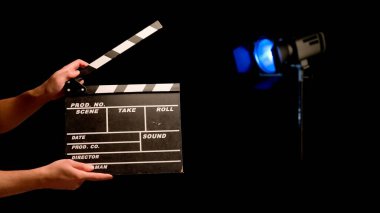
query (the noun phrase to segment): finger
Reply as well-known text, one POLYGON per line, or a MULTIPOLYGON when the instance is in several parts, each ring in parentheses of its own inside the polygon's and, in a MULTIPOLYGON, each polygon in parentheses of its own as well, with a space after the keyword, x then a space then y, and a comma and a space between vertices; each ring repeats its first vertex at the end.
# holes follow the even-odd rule
POLYGON ((77 65, 77 68, 82 67, 82 68, 88 66, 88 63, 80 59, 78 59, 73 62, 76 67, 77 65))
POLYGON ((77 59, 79 63, 79 66, 82 68, 87 67, 89 64, 86 62, 80 59, 77 59))
POLYGON ((90 172, 86 172, 85 176, 84 176, 86 180, 93 181, 98 181, 109 180, 113 178, 114 177, 110 174, 100 173, 90 172))
POLYGON ((73 70, 69 71, 67 75, 68 79, 77 77, 80 73, 80 71, 76 70, 73 70))
POLYGON ((84 84, 84 80, 83 79, 78 82, 83 85, 84 84))
POLYGON ((80 59, 78 59, 74 61, 67 65, 66 68, 70 70, 76 70, 80 67, 84 67, 88 66, 88 63, 80 59))
POLYGON ((89 164, 87 164, 71 160, 71 164, 74 168, 84 171, 89 172, 94 170, 94 169, 93 165, 89 164))

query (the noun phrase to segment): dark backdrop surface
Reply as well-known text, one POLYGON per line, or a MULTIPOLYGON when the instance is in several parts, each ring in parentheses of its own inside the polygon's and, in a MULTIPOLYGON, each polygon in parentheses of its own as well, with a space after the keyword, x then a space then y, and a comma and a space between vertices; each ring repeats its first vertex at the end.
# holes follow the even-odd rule
MULTIPOLYGON (((34 206, 46 208, 46 201, 58 207, 70 209, 74 203, 90 208, 100 206, 110 208, 117 206, 140 207, 165 207, 175 203, 196 206, 202 204, 216 205, 219 201, 228 201, 241 196, 231 196, 236 192, 243 189, 256 194, 267 193, 265 189, 285 184, 284 178, 296 176, 294 164, 299 166, 300 153, 297 126, 297 86, 295 73, 289 73, 270 90, 260 91, 254 88, 262 79, 257 75, 258 69, 254 67, 246 75, 237 75, 231 50, 240 44, 252 50, 254 40, 263 35, 278 37, 283 36, 298 36, 321 31, 325 32, 328 52, 313 59, 311 68, 312 78, 305 84, 305 140, 304 159, 312 161, 336 160, 344 151, 344 146, 338 149, 341 135, 335 126, 346 115, 339 112, 339 104, 336 99, 345 98, 345 93, 341 87, 336 90, 335 83, 342 71, 339 67, 339 34, 336 29, 327 28, 325 24, 329 22, 336 25, 345 21, 334 19, 322 21, 315 18, 314 13, 306 10, 284 12, 270 20, 265 18, 265 11, 249 10, 243 5, 222 9, 216 6, 211 8, 189 5, 166 7, 128 7, 113 4, 97 5, 95 9, 56 4, 49 6, 50 10, 30 10, 26 12, 12 8, 15 17, 23 13, 25 17, 8 22, 12 17, 2 17, 1 47, 3 52, 0 84, 1 98, 12 96, 39 85, 58 69, 77 58, 90 62, 156 20, 162 23, 163 29, 149 37, 86 78, 86 85, 112 84, 181 82, 182 127, 183 141, 184 174, 118 176, 107 182, 87 182, 77 191, 63 191, 41 190, 2 199, 0 204, 7 207, 34 206), (300 16, 308 20, 307 25, 299 24, 300 16), (216 198, 217 203, 211 202, 210 197, 216 198)), ((46 105, 13 131, 0 136, 0 169, 7 170, 36 168, 64 157, 64 100, 57 100, 46 105)))

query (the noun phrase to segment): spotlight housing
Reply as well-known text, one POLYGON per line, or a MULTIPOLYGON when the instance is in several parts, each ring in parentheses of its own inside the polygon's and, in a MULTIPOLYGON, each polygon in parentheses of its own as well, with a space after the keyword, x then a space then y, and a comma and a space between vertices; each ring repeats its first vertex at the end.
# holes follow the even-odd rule
POLYGON ((298 39, 293 40, 289 40, 280 39, 277 41, 271 43, 271 40, 264 38, 259 39, 255 44, 254 51, 254 55, 255 59, 263 74, 274 74, 279 73, 283 66, 294 65, 300 64, 304 69, 309 68, 307 59, 313 56, 323 52, 326 50, 326 43, 324 34, 321 32, 313 34, 308 35, 298 39), (270 51, 267 49, 271 46, 270 51))

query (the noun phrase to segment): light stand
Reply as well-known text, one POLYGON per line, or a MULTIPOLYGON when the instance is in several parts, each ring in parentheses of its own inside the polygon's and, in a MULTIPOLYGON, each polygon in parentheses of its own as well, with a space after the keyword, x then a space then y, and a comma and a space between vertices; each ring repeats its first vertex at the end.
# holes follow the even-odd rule
POLYGON ((309 66, 307 60, 306 59, 297 64, 292 64, 291 67, 293 67, 297 69, 298 93, 297 101, 298 101, 297 105, 298 109, 297 111, 298 117, 298 127, 300 139, 300 159, 303 160, 304 156, 304 134, 303 132, 304 128, 303 115, 304 108, 303 110, 304 86, 304 81, 305 77, 304 72, 309 66))

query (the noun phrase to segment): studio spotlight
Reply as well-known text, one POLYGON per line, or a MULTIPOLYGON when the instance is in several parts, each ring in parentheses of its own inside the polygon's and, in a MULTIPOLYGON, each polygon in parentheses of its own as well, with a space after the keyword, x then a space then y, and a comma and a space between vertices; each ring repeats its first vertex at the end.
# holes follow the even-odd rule
POLYGON ((272 74, 281 73, 284 66, 288 66, 301 65, 303 70, 309 67, 307 59, 311 57, 320 53, 324 52, 326 48, 326 44, 324 34, 321 32, 318 33, 312 34, 301 38, 292 40, 290 39, 280 39, 274 42, 267 38, 262 38, 258 40, 255 44, 253 54, 256 61, 258 65, 264 74, 272 74))
POLYGON ((239 74, 244 74, 243 76, 253 70, 253 57, 260 70, 259 75, 263 77, 255 86, 255 89, 262 90, 267 90, 273 87, 273 85, 280 81, 285 73, 295 71, 294 73, 297 73, 298 113, 298 125, 300 134, 300 156, 303 160, 303 95, 304 97, 303 85, 305 77, 304 72, 309 66, 308 59, 326 51, 326 43, 324 34, 320 32, 317 33, 311 34, 302 37, 273 39, 263 37, 254 42, 254 46, 253 49, 240 46, 234 49, 233 54, 239 74))
POLYGON ((324 34, 321 32, 305 36, 298 39, 280 39, 274 42, 267 38, 260 38, 255 42, 254 47, 253 54, 257 64, 261 70, 260 75, 263 76, 269 76, 270 78, 260 84, 256 85, 260 88, 268 89, 271 84, 272 76, 280 76, 291 68, 297 70, 298 80, 298 121, 300 140, 300 158, 303 159, 303 127, 304 129, 303 120, 303 99, 304 93, 303 89, 304 77, 304 70, 309 68, 308 59, 313 56, 322 53, 326 50, 326 43, 324 34))

